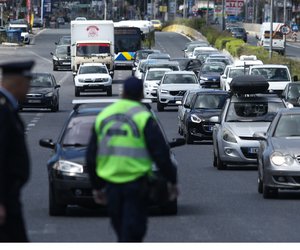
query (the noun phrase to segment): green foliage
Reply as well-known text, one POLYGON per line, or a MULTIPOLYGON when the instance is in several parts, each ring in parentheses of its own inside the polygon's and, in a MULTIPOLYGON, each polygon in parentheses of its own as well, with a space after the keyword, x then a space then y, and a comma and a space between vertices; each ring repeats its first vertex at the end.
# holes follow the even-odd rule
POLYGON ((239 39, 234 39, 226 43, 226 49, 232 56, 236 57, 240 56, 240 54, 245 43, 243 40, 239 39))
POLYGON ((215 43, 215 47, 220 50, 224 49, 226 47, 226 43, 231 41, 236 39, 232 37, 227 37, 219 36, 216 41, 215 43))

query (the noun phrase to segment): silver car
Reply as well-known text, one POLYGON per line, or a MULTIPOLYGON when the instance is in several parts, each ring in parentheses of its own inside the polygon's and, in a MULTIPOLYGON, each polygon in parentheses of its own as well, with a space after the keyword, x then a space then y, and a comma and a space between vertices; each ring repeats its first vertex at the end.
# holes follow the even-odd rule
POLYGON ((271 122, 279 110, 286 107, 285 102, 275 95, 265 94, 256 94, 251 96, 243 95, 233 95, 226 103, 220 118, 213 129, 213 144, 214 166, 219 169, 226 169, 228 164, 232 165, 257 165, 257 154, 260 143, 252 138, 254 132, 259 131, 266 132, 271 122))
POLYGON ((200 89, 200 85, 196 76, 194 72, 190 71, 172 71, 170 72, 166 72, 163 77, 161 81, 159 82, 159 86, 157 90, 157 109, 159 112, 164 110, 165 107, 169 105, 179 105, 175 103, 182 100, 183 96, 187 90, 196 89, 200 89))
POLYGON ((254 134, 254 138, 260 140, 260 145, 258 155, 258 192, 263 194, 263 198, 275 198, 278 194, 278 189, 300 189, 300 112, 300 108, 295 108, 291 109, 285 109, 278 112, 266 133, 262 132, 257 132, 254 134))

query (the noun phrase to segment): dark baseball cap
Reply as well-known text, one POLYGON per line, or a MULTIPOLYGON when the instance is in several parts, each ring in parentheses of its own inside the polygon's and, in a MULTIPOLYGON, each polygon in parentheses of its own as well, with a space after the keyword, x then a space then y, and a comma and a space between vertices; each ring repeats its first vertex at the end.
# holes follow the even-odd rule
POLYGON ((123 91, 128 97, 137 98, 141 97, 141 96, 143 92, 143 84, 142 80, 139 79, 135 77, 128 77, 124 82, 123 87, 123 91))
POLYGON ((0 68, 2 68, 2 75, 4 76, 8 76, 12 75, 28 77, 31 78, 32 76, 31 70, 35 63, 33 60, 29 60, 27 61, 15 62, 11 62, 0 64, 0 68))

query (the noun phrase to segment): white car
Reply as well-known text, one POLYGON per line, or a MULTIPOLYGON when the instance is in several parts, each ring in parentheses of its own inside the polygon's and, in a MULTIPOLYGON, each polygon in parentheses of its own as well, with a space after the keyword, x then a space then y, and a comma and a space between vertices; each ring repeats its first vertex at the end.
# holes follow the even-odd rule
POLYGON ((25 43, 26 44, 30 44, 30 36, 28 26, 27 24, 10 24, 9 26, 9 30, 21 30, 21 42, 25 43))
POLYGON ((158 82, 160 81, 165 73, 166 72, 168 72, 173 71, 169 68, 151 68, 146 72, 144 80, 144 97, 147 98, 152 99, 156 99, 157 97, 158 82))
POLYGON ((204 52, 217 52, 219 51, 215 48, 211 47, 196 47, 193 51, 192 55, 188 58, 192 59, 196 59, 198 54, 200 54, 204 52))
POLYGON ((146 58, 145 60, 141 60, 139 61, 135 71, 134 74, 135 77, 139 79, 142 79, 143 77, 143 69, 142 69, 145 64, 146 64, 147 60, 146 58))
POLYGON ((166 72, 163 77, 161 81, 159 82, 159 86, 157 92, 157 109, 159 112, 164 110, 165 107, 169 105, 179 105, 175 102, 182 100, 183 96, 187 90, 197 89, 201 88, 197 78, 194 72, 190 71, 174 71, 170 72, 166 72))
POLYGON ((284 65, 280 65, 270 64, 266 65, 265 63, 265 65, 261 65, 251 66, 249 70, 249 74, 252 75, 262 75, 265 77, 269 84, 269 90, 280 93, 282 92, 288 83, 292 81, 292 78, 288 67, 284 65))
POLYGON ((229 91, 230 89, 230 84, 233 78, 237 76, 244 75, 248 75, 249 69, 250 68, 244 67, 238 67, 231 65, 227 65, 223 73, 220 78, 220 87, 222 90, 229 91))
POLYGON ((243 55, 241 56, 240 57, 238 61, 237 59, 234 63, 234 66, 240 66, 249 67, 255 65, 263 65, 263 63, 260 59, 259 61, 255 55, 251 55, 247 56, 248 55, 243 55))
POLYGON ((99 63, 86 63, 81 65, 80 65, 79 69, 77 73, 74 78, 75 88, 75 95, 76 97, 80 96, 80 92, 82 92, 86 90, 97 90, 105 92, 107 92, 107 96, 112 96, 112 79, 107 68, 105 64, 99 63))

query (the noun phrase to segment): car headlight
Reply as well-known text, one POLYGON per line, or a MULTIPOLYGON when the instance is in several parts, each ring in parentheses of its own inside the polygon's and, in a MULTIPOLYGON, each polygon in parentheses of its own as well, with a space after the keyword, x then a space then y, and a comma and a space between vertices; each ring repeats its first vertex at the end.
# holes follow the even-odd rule
POLYGON ((60 59, 55 56, 53 56, 53 60, 58 61, 60 59))
POLYGON ((78 82, 83 83, 85 82, 85 80, 80 78, 78 78, 78 82))
POLYGON ((233 133, 228 130, 224 130, 223 133, 223 140, 228 141, 226 142, 237 143, 237 141, 233 133))
POLYGON ((209 79, 206 77, 200 77, 200 81, 201 80, 207 81, 209 79))
POLYGON ((60 160, 53 165, 53 169, 64 172, 71 173, 83 173, 83 166, 79 164, 73 162, 62 160, 60 160))
POLYGON ((287 102, 286 105, 287 103, 287 108, 293 108, 295 106, 291 103, 287 102))
POLYGON ((191 116, 191 121, 195 123, 201 123, 202 119, 201 121, 201 117, 200 119, 197 115, 193 114, 191 116))
POLYGON ((46 94, 45 97, 52 97, 53 96, 53 92, 50 92, 46 94))
POLYGON ((283 155, 283 154, 279 152, 275 152, 271 154, 270 159, 273 164, 277 166, 287 165, 288 166, 292 165, 294 162, 294 158, 290 155, 289 154, 283 155))
POLYGON ((160 92, 163 94, 168 94, 169 92, 170 91, 166 90, 161 89, 160 92))

